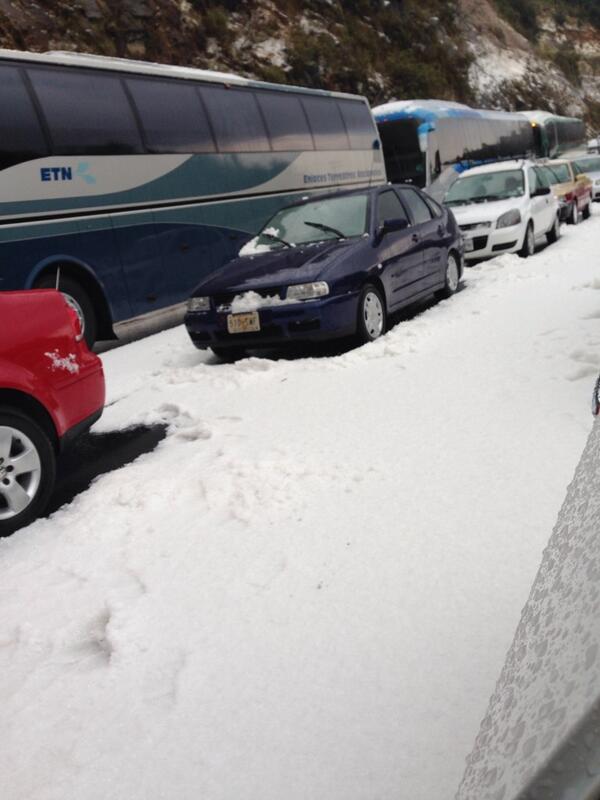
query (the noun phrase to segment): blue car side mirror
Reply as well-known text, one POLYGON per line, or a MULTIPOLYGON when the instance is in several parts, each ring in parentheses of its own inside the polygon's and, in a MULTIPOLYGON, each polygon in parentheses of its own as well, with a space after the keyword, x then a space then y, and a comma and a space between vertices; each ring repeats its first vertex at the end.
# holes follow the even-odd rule
POLYGON ((375 233, 374 241, 377 245, 388 233, 401 231, 406 229, 409 225, 408 221, 404 218, 398 218, 396 219, 388 219, 383 221, 378 227, 375 233))
POLYGON ((388 233, 401 231, 406 229, 408 226, 408 221, 404 218, 399 218, 395 219, 387 219, 382 223, 380 227, 380 231, 382 236, 388 233))

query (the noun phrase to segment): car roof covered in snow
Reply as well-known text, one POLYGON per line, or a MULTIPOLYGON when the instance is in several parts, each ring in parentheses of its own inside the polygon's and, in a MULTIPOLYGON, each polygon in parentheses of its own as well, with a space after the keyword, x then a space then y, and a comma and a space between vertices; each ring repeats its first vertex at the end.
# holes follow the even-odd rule
POLYGON ((509 160, 496 162, 475 167, 465 170, 460 177, 490 173, 518 169, 522 169, 529 166, 534 167, 534 163, 526 159, 515 159, 513 160, 509 160))

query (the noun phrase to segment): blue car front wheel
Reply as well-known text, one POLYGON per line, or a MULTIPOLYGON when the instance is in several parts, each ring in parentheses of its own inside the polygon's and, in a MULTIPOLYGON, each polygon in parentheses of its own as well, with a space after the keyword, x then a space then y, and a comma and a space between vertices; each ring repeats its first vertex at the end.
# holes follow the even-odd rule
POLYGON ((385 301, 379 289, 375 286, 371 284, 367 284, 363 289, 360 295, 358 305, 358 314, 357 335, 360 342, 364 343, 376 340, 385 332, 386 326, 386 312, 385 301))

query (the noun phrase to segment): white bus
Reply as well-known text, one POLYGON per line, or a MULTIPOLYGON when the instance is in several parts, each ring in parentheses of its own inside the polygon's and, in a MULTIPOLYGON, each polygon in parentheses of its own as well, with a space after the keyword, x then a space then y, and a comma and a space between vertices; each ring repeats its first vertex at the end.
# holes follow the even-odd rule
POLYGON ((459 103, 436 100, 408 100, 391 102, 373 109, 382 142, 388 178, 394 183, 411 182, 440 199, 448 187, 458 176, 461 170, 476 165, 499 160, 533 155, 535 147, 532 125, 526 116, 520 113, 474 109, 459 103))
POLYGON ((357 96, 255 82, 234 75, 72 53, 39 54, 0 50, 0 171, 0 290, 59 286, 82 315, 88 342, 112 337, 120 327, 179 315, 187 295, 201 279, 227 262, 277 209, 309 193, 384 182, 386 177, 379 137, 366 100, 357 96))

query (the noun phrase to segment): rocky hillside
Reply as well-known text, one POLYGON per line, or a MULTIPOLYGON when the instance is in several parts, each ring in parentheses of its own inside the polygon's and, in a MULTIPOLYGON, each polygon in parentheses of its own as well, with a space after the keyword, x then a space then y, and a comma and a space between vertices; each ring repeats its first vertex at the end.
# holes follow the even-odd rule
POLYGON ((572 0, 567 4, 542 0, 498 0, 493 4, 487 0, 461 0, 465 24, 465 33, 473 59, 469 69, 469 84, 481 105, 518 109, 535 107, 585 117, 592 133, 600 129, 600 4, 595 0, 572 0))
POLYGON ((540 107, 587 117, 591 129, 600 128, 600 15, 593 0, 481 0, 278 0, 222 0, 218 3, 194 0, 25 0, 0 0, 0 47, 37 50, 74 50, 224 70, 262 79, 366 93, 372 103, 403 97, 439 97, 504 108, 540 107))

